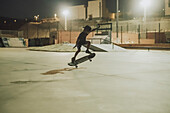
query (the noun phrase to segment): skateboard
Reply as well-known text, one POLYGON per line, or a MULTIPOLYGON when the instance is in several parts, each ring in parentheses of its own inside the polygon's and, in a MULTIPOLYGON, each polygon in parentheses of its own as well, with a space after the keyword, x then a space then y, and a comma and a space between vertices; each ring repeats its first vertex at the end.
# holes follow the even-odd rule
POLYGON ((91 53, 90 55, 85 56, 78 59, 73 62, 68 63, 69 66, 76 66, 74 67, 78 68, 78 64, 82 63, 88 60, 91 62, 92 60, 91 59, 95 57, 96 54, 95 53, 91 53))

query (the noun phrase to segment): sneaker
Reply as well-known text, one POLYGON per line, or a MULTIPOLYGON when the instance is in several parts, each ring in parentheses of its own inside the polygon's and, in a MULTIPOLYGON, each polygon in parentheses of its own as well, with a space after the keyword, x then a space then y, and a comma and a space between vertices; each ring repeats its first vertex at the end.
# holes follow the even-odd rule
POLYGON ((88 50, 86 50, 86 53, 90 54, 92 53, 88 50))
POLYGON ((86 53, 90 54, 92 53, 88 50, 86 50, 86 53))
POLYGON ((74 57, 71 59, 72 63, 76 62, 75 61, 75 57, 74 57))

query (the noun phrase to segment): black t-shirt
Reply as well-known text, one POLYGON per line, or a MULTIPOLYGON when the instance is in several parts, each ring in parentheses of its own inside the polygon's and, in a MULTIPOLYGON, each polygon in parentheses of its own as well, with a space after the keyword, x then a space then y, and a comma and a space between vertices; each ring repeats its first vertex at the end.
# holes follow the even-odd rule
POLYGON ((80 44, 84 44, 86 41, 86 37, 88 34, 84 32, 81 32, 78 38, 77 39, 77 43, 80 44))

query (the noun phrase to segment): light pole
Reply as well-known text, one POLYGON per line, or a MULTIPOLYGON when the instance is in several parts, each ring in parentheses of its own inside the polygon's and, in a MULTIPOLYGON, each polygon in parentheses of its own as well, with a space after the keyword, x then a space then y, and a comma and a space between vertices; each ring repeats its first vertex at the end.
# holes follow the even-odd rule
POLYGON ((65 17, 65 29, 67 32, 67 17, 69 12, 67 11, 69 10, 65 10, 64 9, 63 14, 65 17))
POLYGON ((39 15, 35 16, 34 15, 34 19, 36 20, 37 23, 39 16, 39 15))
POLYGON ((119 16, 118 12, 119 14, 119 6, 118 8, 119 4, 119 0, 117 0, 117 1, 116 5, 117 3, 116 7, 116 30, 117 36, 116 34, 117 38, 117 44, 118 42, 118 31, 119 33, 118 28, 119 16))
POLYGON ((142 0, 140 4, 143 6, 144 10, 144 20, 143 18, 144 22, 146 22, 147 12, 147 8, 150 4, 150 0, 143 0, 143 2, 142 0))
POLYGON ((57 14, 54 14, 54 18, 56 19, 57 18, 57 14))

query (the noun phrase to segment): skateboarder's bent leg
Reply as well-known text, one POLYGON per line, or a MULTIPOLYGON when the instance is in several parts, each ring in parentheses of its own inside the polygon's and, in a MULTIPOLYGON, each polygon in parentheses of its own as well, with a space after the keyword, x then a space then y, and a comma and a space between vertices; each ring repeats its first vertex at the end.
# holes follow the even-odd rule
POLYGON ((87 47, 86 53, 91 53, 89 50, 91 43, 90 41, 86 41, 87 47))
POLYGON ((73 58, 72 57, 72 62, 74 62, 76 58, 76 57, 81 50, 79 47, 75 54, 73 58))

